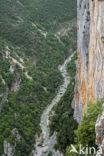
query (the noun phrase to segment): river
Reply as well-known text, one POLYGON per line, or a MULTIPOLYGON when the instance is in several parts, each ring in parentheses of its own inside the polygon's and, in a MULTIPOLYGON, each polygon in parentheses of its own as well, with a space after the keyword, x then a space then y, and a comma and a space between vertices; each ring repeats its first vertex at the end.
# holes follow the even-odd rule
POLYGON ((40 124, 42 131, 41 136, 36 138, 36 139, 35 151, 33 151, 33 156, 48 156, 49 152, 52 152, 52 155, 55 156, 62 156, 64 155, 59 152, 60 151, 55 151, 53 147, 56 142, 56 137, 55 133, 50 139, 49 136, 49 116, 51 109, 52 111, 53 106, 57 104, 66 91, 67 87, 70 82, 70 78, 67 72, 67 65, 71 59, 73 57, 74 53, 72 55, 67 58, 63 64, 59 66, 59 69, 63 77, 64 78, 63 83, 59 88, 58 92, 56 96, 52 101, 50 105, 48 106, 47 107, 44 111, 41 117, 41 121, 40 124))

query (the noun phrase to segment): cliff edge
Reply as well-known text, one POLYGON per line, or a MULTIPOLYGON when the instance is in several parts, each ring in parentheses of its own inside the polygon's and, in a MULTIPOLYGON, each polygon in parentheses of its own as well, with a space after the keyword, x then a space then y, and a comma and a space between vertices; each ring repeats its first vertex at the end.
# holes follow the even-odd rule
POLYGON ((74 115, 75 118, 79 124, 81 120, 84 113, 86 112, 87 104, 89 101, 93 102, 99 99, 104 97, 104 47, 104 1, 102 0, 78 0, 77 2, 78 16, 78 49, 77 54, 78 52, 77 68, 76 83, 74 100, 73 101, 74 115))

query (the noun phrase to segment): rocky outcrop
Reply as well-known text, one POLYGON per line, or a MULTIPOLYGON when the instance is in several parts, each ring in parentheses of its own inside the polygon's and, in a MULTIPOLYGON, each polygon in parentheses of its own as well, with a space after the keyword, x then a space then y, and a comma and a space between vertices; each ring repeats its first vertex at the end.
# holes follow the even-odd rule
MULTIPOLYGON (((96 144, 98 145, 99 149, 99 154, 104 154, 104 103, 103 105, 103 110, 102 115, 99 115, 98 119, 97 119, 95 127, 96 135, 96 144)), ((99 156, 101 155, 96 155, 99 156)))
POLYGON ((21 136, 20 136, 18 131, 15 127, 15 129, 13 129, 11 133, 11 137, 14 137, 15 138, 14 143, 12 146, 8 141, 8 139, 6 140, 4 140, 4 146, 3 144, 4 150, 4 154, 3 152, 2 156, 16 156, 16 152, 15 154, 16 150, 15 151, 16 146, 16 143, 20 141, 21 140, 21 136))
POLYGON ((12 146, 6 139, 4 142, 4 154, 1 156, 14 156, 15 152, 15 146, 12 146))
POLYGON ((77 121, 80 122, 84 113, 86 112, 87 104, 90 101, 94 102, 95 101, 99 98, 103 98, 104 94, 104 45, 104 1, 102 0, 78 0, 78 52, 77 71, 76 80, 75 95, 73 103, 74 112, 74 116, 77 121))
POLYGON ((20 88, 21 81, 20 74, 18 73, 16 73, 16 77, 13 83, 12 82, 11 91, 13 92, 17 92, 20 88))
POLYGON ((60 151, 56 151, 54 148, 55 144, 57 144, 57 142, 56 133, 54 133, 50 138, 50 143, 49 141, 50 147, 52 150, 51 149, 53 156, 63 156, 63 155, 60 151))

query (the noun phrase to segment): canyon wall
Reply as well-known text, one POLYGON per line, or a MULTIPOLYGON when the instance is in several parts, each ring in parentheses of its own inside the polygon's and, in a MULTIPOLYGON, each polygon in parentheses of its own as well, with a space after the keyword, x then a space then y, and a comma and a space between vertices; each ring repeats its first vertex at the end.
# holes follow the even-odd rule
POLYGON ((101 156, 102 154, 103 152, 104 154, 104 103, 102 109, 103 110, 102 114, 98 116, 98 118, 95 125, 96 139, 96 145, 98 146, 99 152, 96 156, 101 156))
POLYGON ((76 120, 80 123, 81 120, 83 115, 86 111, 88 101, 89 102, 93 102, 100 98, 103 98, 104 94, 104 1, 102 0, 79 0, 77 1, 78 17, 78 51, 77 70, 76 80, 75 95, 72 105, 75 111, 74 112, 74 116, 76 120))

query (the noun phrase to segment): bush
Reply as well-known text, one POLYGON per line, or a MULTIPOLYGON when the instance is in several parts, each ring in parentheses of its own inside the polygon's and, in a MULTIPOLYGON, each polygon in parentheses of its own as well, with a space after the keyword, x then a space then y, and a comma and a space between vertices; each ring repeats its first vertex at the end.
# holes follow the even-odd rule
POLYGON ((86 114, 84 115, 83 120, 82 120, 80 125, 79 125, 77 130, 75 132, 76 138, 75 136, 75 141, 77 144, 81 144, 85 146, 88 145, 91 147, 94 146, 92 147, 96 147, 95 142, 95 136, 96 138, 95 129, 95 124, 99 114, 102 112, 102 106, 101 108, 103 101, 99 101, 96 103, 91 103, 88 105, 88 109, 86 114))
MULTIPOLYGON (((101 101, 97 101, 96 103, 89 103, 88 105, 88 109, 86 114, 84 115, 83 120, 82 120, 80 125, 79 125, 77 130, 75 130, 75 138, 74 143, 77 150, 78 150, 78 148, 80 144, 84 147, 86 147, 87 144, 89 147, 93 147, 97 148, 96 144, 95 143, 96 136, 95 131, 95 127, 96 121, 98 117, 99 113, 100 115, 102 111, 102 106, 103 100, 99 100, 101 101)), ((70 151, 71 147, 67 147, 66 152, 66 156, 76 156, 75 153, 70 153, 70 151)))

